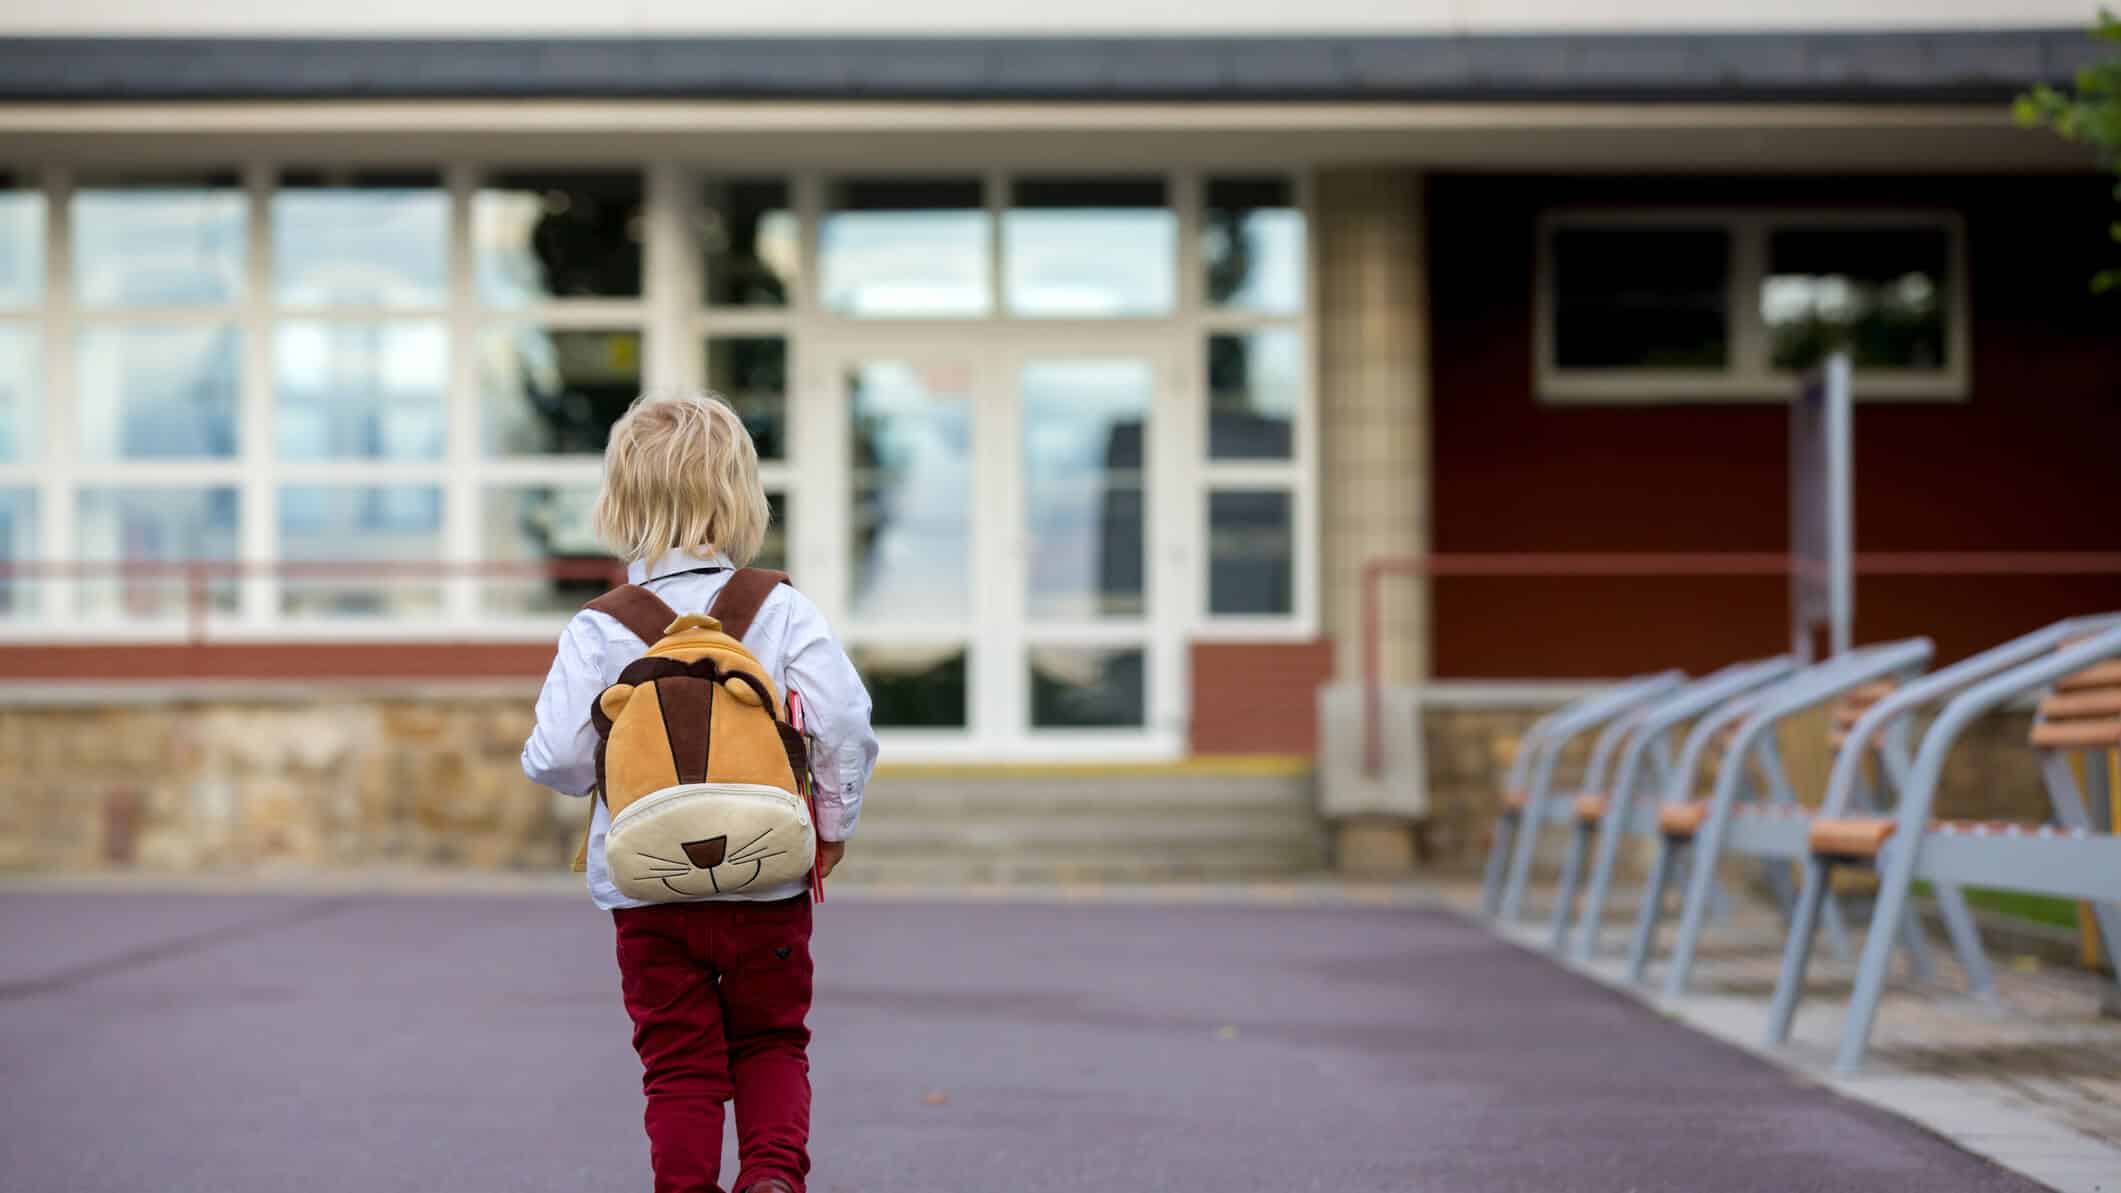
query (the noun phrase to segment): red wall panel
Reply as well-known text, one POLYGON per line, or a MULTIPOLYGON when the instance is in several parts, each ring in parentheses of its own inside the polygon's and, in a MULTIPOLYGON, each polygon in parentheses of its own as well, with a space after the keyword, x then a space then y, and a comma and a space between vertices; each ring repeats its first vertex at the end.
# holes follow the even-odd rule
MULTIPOLYGON (((2121 300, 2093 298, 2087 287, 2112 210, 2108 180, 2085 178, 1589 179, 1518 177, 1436 177, 1430 187, 1435 546, 1439 552, 1782 551, 1787 546, 1785 409, 1776 404, 1540 405, 1533 390, 1534 223, 1543 208, 1612 205, 1940 208, 1961 211, 1967 223, 1973 393, 1967 402, 1859 405, 1856 418, 1857 546, 1859 550, 2121 550, 2121 300)), ((1735 656, 1781 650, 1788 636, 1782 580, 1677 579, 1441 580, 1435 584, 1434 661, 1440 677, 1609 676, 1667 663, 1701 668, 1735 656)), ((1928 632, 1948 658, 2066 614, 2121 606, 2121 576, 1863 579, 1858 585, 1858 640, 1928 632)))

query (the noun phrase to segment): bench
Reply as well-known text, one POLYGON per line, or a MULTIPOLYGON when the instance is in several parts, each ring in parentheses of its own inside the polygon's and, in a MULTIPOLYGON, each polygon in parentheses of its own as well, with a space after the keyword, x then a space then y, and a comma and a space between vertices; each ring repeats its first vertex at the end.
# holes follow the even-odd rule
POLYGON ((1604 910, 1618 866, 1620 849, 1624 837, 1649 835, 1656 830, 1656 804, 1638 800, 1638 790, 1662 791, 1674 773, 1670 742, 1681 726, 1790 673, 1795 660, 1783 657, 1732 664, 1673 690, 1640 711, 1610 784, 1588 783, 1570 806, 1571 837, 1556 900, 1551 947, 1561 949, 1567 929, 1566 918, 1575 903, 1577 875, 1592 839, 1599 843, 1575 927, 1574 956, 1587 960, 1595 954, 1604 910))
MULTIPOLYGON (((1807 668, 1764 691, 1727 729, 1727 745, 1708 798, 1692 801, 1682 787, 1660 808, 1658 848, 1630 952, 1629 976, 1638 982, 1645 975, 1675 860, 1683 855, 1691 865, 1679 925, 1665 977, 1663 994, 1669 999, 1684 995, 1710 908, 1716 867, 1727 853, 1761 860, 1769 883, 1790 916, 1797 911, 1798 897, 1789 866, 1805 858, 1807 835, 1815 814, 1801 803, 1783 767, 1775 733, 1784 720, 1800 713, 1846 701, 1875 702, 1885 698, 1885 684, 1905 682, 1920 673, 1934 650, 1929 640, 1917 638, 1862 648, 1807 668), (1764 779, 1760 796, 1748 800, 1745 777, 1749 767, 1764 779)), ((1927 975, 1932 969, 1921 928, 1911 920, 1896 928, 1919 972, 1927 975)), ((1953 938, 1971 972, 1987 972, 1975 937, 1955 930, 1953 938)), ((1971 921, 1957 890, 1944 890, 1939 898, 1971 921)), ((1905 739, 1886 739, 1889 756, 1905 757, 1905 739)), ((1888 764, 1885 779, 1902 772, 1888 764)))
POLYGON ((1490 918, 1515 919, 1520 912, 1541 827, 1553 819, 1561 806, 1555 798, 1557 771, 1567 745, 1579 735, 1598 728, 1683 683, 1684 674, 1675 670, 1634 677, 1576 700, 1537 721, 1521 740, 1506 776, 1483 882, 1482 914, 1490 918))
MULTIPOLYGON (((2121 745, 2121 613, 2056 623, 1904 686, 1862 713, 1847 730, 1850 747, 1838 755, 1821 814, 1808 828, 1801 886, 1770 1011, 1768 1044, 1786 1042, 1801 995, 1824 898, 1835 867, 1867 868, 1879 874, 1879 892, 1862 952, 1835 1063, 1844 1072, 1860 1068, 1875 1021, 1890 960, 1892 925, 1902 922, 1917 878, 1940 890, 1972 886, 2091 900, 2108 956, 2121 956, 2121 844, 2108 817, 2106 751, 2121 745), (2029 744, 2037 752, 2052 822, 2035 826, 1986 822, 1939 822, 1932 819, 1940 775, 1952 748, 1974 719, 2009 700, 2050 689, 2040 702, 2029 744), (1924 736, 1890 815, 1859 814, 1856 776, 1866 745, 1905 731, 1911 713, 1940 700, 1947 701, 1924 736), (2080 789, 2069 759, 2085 753, 2087 783, 2080 789)), ((1976 933, 1969 915, 1962 931, 1976 933)))

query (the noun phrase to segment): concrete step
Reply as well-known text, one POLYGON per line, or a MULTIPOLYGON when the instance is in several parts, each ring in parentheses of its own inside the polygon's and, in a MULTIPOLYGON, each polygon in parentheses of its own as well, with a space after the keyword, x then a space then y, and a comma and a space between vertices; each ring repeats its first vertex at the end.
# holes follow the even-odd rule
POLYGON ((1305 773, 1228 773, 1182 768, 966 768, 883 775, 870 787, 846 876, 849 881, 884 884, 1226 881, 1316 873, 1326 866, 1326 839, 1305 773))

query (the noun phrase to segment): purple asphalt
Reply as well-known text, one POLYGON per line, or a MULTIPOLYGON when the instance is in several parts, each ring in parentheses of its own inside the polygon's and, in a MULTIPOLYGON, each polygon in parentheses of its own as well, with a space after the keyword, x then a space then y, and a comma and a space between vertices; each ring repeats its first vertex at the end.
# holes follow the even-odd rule
MULTIPOLYGON (((1092 1190, 1486 1193, 1875 1193, 1879 1190, 2031 1191, 2037 1187, 1916 1128, 1809 1086, 1439 912, 1399 909, 933 903, 845 899, 818 909, 813 1190, 819 1193, 1041 1193, 1092 1190)), ((645 1193, 649 1186, 638 1079, 617 990, 609 921, 583 902, 549 897, 14 895, 0 897, 0 1188, 15 1193, 645 1193)))

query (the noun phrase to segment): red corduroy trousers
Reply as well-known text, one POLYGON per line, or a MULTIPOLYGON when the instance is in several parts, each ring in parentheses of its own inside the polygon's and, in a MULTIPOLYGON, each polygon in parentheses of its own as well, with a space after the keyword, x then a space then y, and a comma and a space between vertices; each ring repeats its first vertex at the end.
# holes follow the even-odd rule
POLYGON ((617 957, 626 1007, 634 1025, 633 1044, 644 1066, 645 1124, 650 1143, 655 1193, 723 1193, 718 1183, 725 1102, 734 1100, 741 1170, 734 1189, 741 1191, 772 1177, 803 1193, 809 1165, 807 1149, 811 1093, 808 1075, 806 1019, 812 994, 811 905, 808 895, 777 902, 705 902, 616 910, 617 957))

